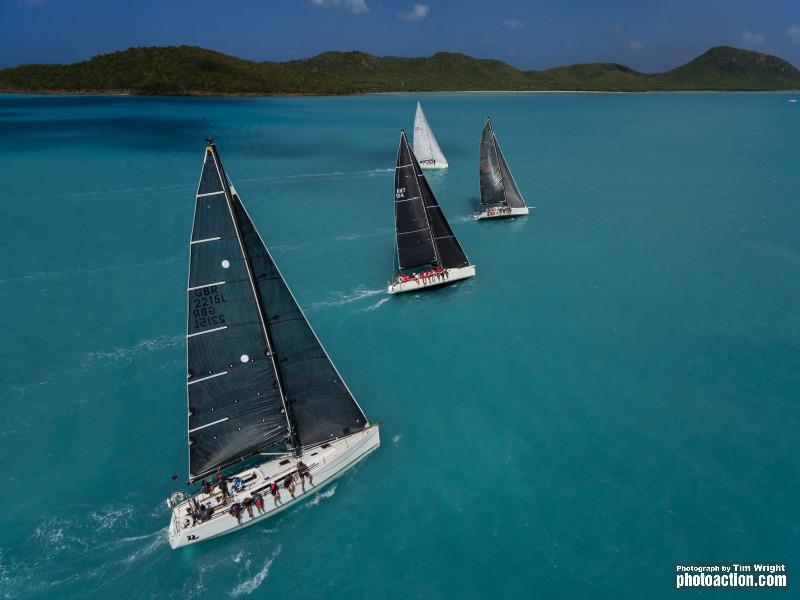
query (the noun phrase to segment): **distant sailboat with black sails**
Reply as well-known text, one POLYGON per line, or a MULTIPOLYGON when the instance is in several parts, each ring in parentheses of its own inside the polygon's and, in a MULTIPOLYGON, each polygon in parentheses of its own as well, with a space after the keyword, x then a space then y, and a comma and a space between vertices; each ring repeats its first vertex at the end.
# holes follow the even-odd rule
POLYGON ((481 212, 475 216, 476 220, 507 218, 529 214, 529 210, 525 203, 506 162, 492 127, 491 119, 487 118, 480 142, 479 163, 480 194, 481 212))
POLYGON ((388 293, 394 294, 436 287, 475 276, 476 270, 467 257, 452 230, 428 183, 403 131, 400 138, 395 174, 395 196, 394 200, 396 244, 394 278, 388 287, 388 293))
POLYGON ((324 487, 380 446, 379 426, 369 422, 315 334, 283 278, 223 168, 216 146, 208 139, 197 195, 191 243, 188 290, 187 365, 189 484, 202 480, 200 491, 187 496, 178 491, 166 501, 172 515, 167 535, 172 549, 211 539, 263 520, 291 506, 324 487))

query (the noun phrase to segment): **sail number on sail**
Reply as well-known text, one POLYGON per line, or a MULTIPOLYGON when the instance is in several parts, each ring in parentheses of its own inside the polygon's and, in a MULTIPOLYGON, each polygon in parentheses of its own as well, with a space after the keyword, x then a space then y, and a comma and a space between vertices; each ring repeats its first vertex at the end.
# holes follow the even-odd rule
POLYGON ((227 302, 223 293, 219 292, 218 286, 214 285, 199 289, 193 291, 193 306, 192 313, 195 329, 211 326, 223 325, 226 321, 225 316, 217 305, 222 304, 227 302))

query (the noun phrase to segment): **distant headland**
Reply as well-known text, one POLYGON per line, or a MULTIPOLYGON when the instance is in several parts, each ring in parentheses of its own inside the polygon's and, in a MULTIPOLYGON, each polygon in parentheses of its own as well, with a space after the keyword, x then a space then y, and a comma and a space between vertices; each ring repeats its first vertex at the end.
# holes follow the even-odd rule
POLYGON ((86 61, 65 65, 24 65, 0 70, 0 92, 51 93, 121 93, 143 95, 340 95, 387 92, 504 91, 602 91, 625 92, 663 91, 762 91, 800 88, 800 72, 787 61, 771 55, 724 46, 714 47, 688 63, 663 73, 641 73, 623 65, 612 63, 579 64, 538 71, 523 71, 498 60, 478 59, 462 54, 441 52, 426 58, 379 57, 361 52, 327 52, 311 58, 284 62, 254 62, 194 46, 139 47, 94 57, 86 61))

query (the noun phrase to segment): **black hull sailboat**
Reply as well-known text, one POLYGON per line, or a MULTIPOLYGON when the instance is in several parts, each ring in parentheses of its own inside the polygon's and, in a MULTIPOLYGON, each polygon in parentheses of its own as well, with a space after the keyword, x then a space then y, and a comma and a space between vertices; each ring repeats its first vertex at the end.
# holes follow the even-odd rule
POLYGON ((481 138, 479 157, 480 200, 481 212, 475 216, 476 220, 509 218, 529 214, 529 210, 525 203, 503 155, 492 127, 491 119, 488 117, 481 138))
POLYGON ((395 174, 395 239, 396 243, 394 280, 388 285, 388 293, 394 294, 442 286, 475 275, 475 266, 471 264, 454 234, 428 183, 403 130, 398 150, 395 174))
POLYGON ((328 484, 379 446, 379 427, 371 425, 306 319, 225 172, 215 144, 209 139, 195 202, 188 283, 187 368, 189 483, 205 480, 200 491, 187 497, 178 491, 167 502, 172 514, 168 534, 173 549, 223 535, 278 513, 328 484))

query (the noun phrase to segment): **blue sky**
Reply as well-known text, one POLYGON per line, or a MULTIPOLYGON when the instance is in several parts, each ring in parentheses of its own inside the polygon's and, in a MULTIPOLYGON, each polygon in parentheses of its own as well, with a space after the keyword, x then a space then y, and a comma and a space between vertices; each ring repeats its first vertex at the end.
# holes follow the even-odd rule
POLYGON ((193 0, 0 0, 0 67, 33 62, 71 62, 131 46, 185 44, 199 45, 253 60, 282 60, 310 56, 328 50, 361 50, 380 55, 422 56, 441 51, 464 52, 475 56, 497 58, 526 69, 538 69, 580 62, 616 61, 646 72, 665 70, 683 63, 714 45, 726 44, 778 54, 800 67, 800 1, 778 0, 638 0, 593 1, 589 0, 411 0, 193 0))

